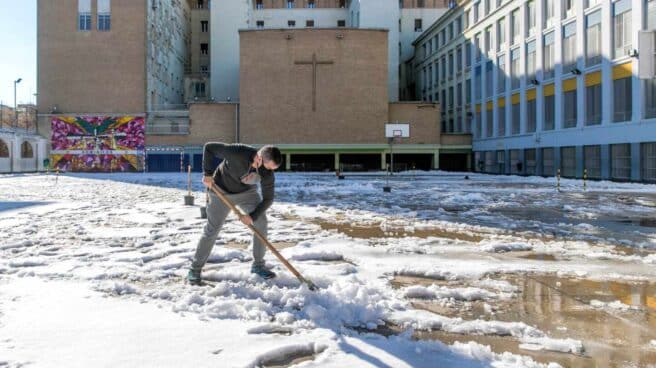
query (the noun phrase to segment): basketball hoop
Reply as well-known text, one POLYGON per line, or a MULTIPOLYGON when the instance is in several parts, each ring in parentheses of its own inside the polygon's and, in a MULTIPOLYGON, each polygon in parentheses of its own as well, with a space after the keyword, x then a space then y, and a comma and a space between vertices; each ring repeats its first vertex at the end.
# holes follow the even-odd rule
POLYGON ((403 131, 401 130, 394 130, 393 133, 393 137, 395 138, 399 138, 403 136, 403 131))

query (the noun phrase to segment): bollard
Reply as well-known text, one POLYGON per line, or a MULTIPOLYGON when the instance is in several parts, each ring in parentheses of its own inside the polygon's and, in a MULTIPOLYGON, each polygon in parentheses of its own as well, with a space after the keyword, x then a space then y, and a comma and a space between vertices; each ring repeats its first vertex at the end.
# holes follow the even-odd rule
POLYGON ((561 175, 561 171, 559 168, 557 171, 557 189, 560 193, 560 183, 561 175))
POLYGON ((587 169, 584 169, 583 178, 583 189, 584 191, 587 190, 587 169))
POLYGON ((184 195, 184 201, 185 205, 190 205, 188 206, 194 205, 194 197, 191 193, 191 165, 188 165, 188 195, 184 195))

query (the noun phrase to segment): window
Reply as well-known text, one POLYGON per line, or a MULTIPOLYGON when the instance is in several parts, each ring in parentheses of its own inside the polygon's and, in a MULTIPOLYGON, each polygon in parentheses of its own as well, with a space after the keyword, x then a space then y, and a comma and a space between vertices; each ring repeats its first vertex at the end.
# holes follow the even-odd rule
POLYGON ((526 50, 527 55, 526 60, 526 70, 525 74, 528 82, 532 81, 536 79, 535 73, 536 69, 536 41, 532 41, 526 44, 526 50))
POLYGON ((205 97, 205 84, 204 82, 200 82, 195 84, 195 96, 198 97, 205 97))
POLYGON ((656 0, 646 0, 646 28, 649 30, 656 30, 656 0))
POLYGON ((25 141, 21 144, 21 158, 33 158, 34 156, 32 145, 29 142, 25 141))
POLYGON ((611 152, 611 178, 617 180, 629 180, 631 177, 631 149, 630 144, 614 144, 610 146, 611 152))
POLYGON ((536 149, 525 149, 524 152, 525 170, 525 174, 530 175, 536 175, 536 170, 537 166, 536 159, 536 149))
POLYGON ((500 94, 504 93, 506 89, 506 80, 505 59, 505 55, 502 55, 497 58, 498 73, 497 82, 497 92, 500 94))
POLYGON ((78 30, 83 31, 91 31, 91 0, 78 0, 78 30))
POLYGON ((651 182, 656 181, 656 143, 641 143, 642 179, 645 181, 649 181, 651 182))
POLYGON ((493 116, 494 110, 490 108, 486 110, 486 137, 488 137, 488 138, 493 136, 493 116))
POLYGON ((492 27, 490 26, 485 29, 485 42, 484 40, 485 48, 485 54, 488 55, 490 54, 492 41, 492 27))
POLYGON ((564 117, 563 122, 563 128, 572 128, 576 127, 577 123, 577 93, 576 89, 568 91, 564 91, 562 103, 563 103, 563 113, 564 117))
POLYGON ((511 67, 510 71, 511 81, 511 88, 512 90, 516 89, 520 87, 520 50, 521 49, 517 48, 511 51, 511 67))
POLYGON ((566 177, 572 178, 576 176, 576 152, 575 147, 561 147, 561 176, 566 177))
POLYGON ((490 98, 493 94, 493 60, 488 60, 490 61, 486 62, 485 75, 486 94, 486 98, 490 98))
POLYGON ((527 101, 527 119, 526 132, 530 133, 534 133, 536 131, 537 113, 537 109, 536 100, 537 99, 533 98, 527 101))
POLYGON ((498 48, 496 48, 500 51, 503 49, 506 43, 506 31, 505 29, 506 25, 505 18, 501 18, 503 19, 500 19, 497 25, 497 36, 498 42, 497 41, 498 48))
POLYGON ((446 80, 447 78, 447 74, 446 56, 443 56, 441 59, 441 76, 442 80, 446 80))
POLYGON ((602 90, 601 88, 601 84, 597 84, 586 87, 586 105, 585 103, 586 114, 585 125, 597 125, 601 124, 602 118, 602 109, 601 104, 602 98, 601 94, 602 90))
POLYGON ((256 27, 259 29, 263 29, 264 27, 264 21, 260 20, 256 21, 256 27))
POLYGON ((466 102, 467 104, 471 103, 471 79, 467 79, 466 81, 465 88, 465 96, 466 102))
POLYGON ((417 8, 424 8, 425 6, 425 0, 417 0, 417 8))
POLYGON ((455 35, 457 35, 461 33, 462 31, 462 21, 461 17, 457 17, 454 22, 455 26, 455 35))
POLYGON ((456 89, 456 107, 458 108, 462 106, 463 99, 462 98, 462 83, 458 83, 456 89))
POLYGON ((613 83, 613 104, 614 108, 613 121, 618 122, 630 121, 632 118, 632 81, 631 77, 616 79, 613 83))
POLYGON ((480 100, 482 95, 482 91, 481 78, 482 67, 480 65, 475 67, 474 78, 474 87, 475 99, 478 103, 480 100))
POLYGON ((562 0, 562 2, 563 18, 567 18, 575 15, 575 6, 576 0, 562 0))
POLYGON ((456 51, 456 61, 455 63, 456 67, 456 71, 458 74, 461 73, 462 69, 462 48, 460 47, 458 47, 456 51))
POLYGON ((208 55, 208 48, 209 48, 207 43, 201 43, 200 45, 201 55, 208 55))
POLYGON ((203 9, 205 6, 205 0, 197 0, 197 8, 199 9, 203 9))
POLYGON ((306 23, 306 27, 309 27, 310 28, 315 26, 315 24, 314 20, 307 20, 306 23))
POLYGON ((542 148, 542 176, 555 176, 554 165, 554 148, 542 148))
POLYGON ((294 8, 295 7, 294 0, 287 0, 287 8, 290 9, 294 8))
POLYGON ((505 104, 503 105, 498 105, 497 108, 497 136, 501 137, 505 136, 506 132, 506 113, 505 104))
POLYGON ((493 173, 496 168, 496 163, 495 159, 496 153, 495 151, 486 151, 485 154, 485 172, 489 173, 493 173))
POLYGON ((453 39, 454 37, 453 23, 450 23, 448 27, 448 39, 449 41, 453 39))
POLYGON ((527 37, 532 35, 535 34, 536 24, 536 12, 535 1, 531 1, 527 2, 526 6, 527 28, 527 37))
POLYGON ((511 27, 512 43, 513 45, 518 43, 520 38, 520 22, 521 22, 519 9, 517 9, 511 13, 511 27))
POLYGON ((586 16, 587 29, 586 34, 586 66, 593 66, 601 63, 601 9, 586 16))
POLYGON ((296 24, 295 20, 288 20, 288 27, 292 28, 296 26, 296 24))
POLYGON ((0 141, 0 158, 8 158, 9 156, 9 150, 7 145, 1 138, 0 141))
POLYGON ((511 105, 511 134, 513 135, 520 134, 521 113, 520 104, 519 102, 511 105))
POLYGON ((468 70, 471 66, 472 62, 472 46, 469 44, 465 44, 464 49, 465 47, 465 66, 468 70))
POLYGON ((337 23, 337 27, 345 27, 346 25, 346 24, 345 20, 338 20, 337 23))
POLYGON ((544 35, 543 56, 543 79, 550 79, 554 77, 554 71, 555 49, 555 44, 554 31, 544 35))
POLYGON ((99 14, 98 17, 98 30, 101 31, 109 31, 111 27, 111 16, 108 14, 99 14))
POLYGON ((82 13, 78 15, 78 30, 83 31, 90 31, 91 29, 91 14, 82 14, 82 13))
POLYGON ((414 24, 414 31, 417 32, 422 32, 422 19, 415 19, 414 24))
POLYGON ((256 9, 264 9, 263 0, 257 0, 256 3, 256 9))
POLYGON ((555 95, 544 96, 544 119, 543 130, 547 131, 554 130, 555 124, 555 95))
POLYGON ((510 155, 510 173, 513 174, 520 174, 522 171, 522 167, 520 159, 520 150, 518 149, 513 149, 509 151, 510 155))
POLYGON ((480 11, 481 3, 480 1, 476 3, 475 3, 473 8, 474 10, 474 18, 473 23, 475 24, 478 22, 479 18, 481 12, 480 11))
POLYGON ((464 24, 465 29, 468 29, 470 26, 470 16, 471 11, 470 10, 466 10, 468 11, 465 11, 464 24))
POLYGON ((307 5, 308 8, 315 8, 315 1, 313 0, 308 0, 307 5))
POLYGON ((208 32, 209 28, 209 22, 207 21, 201 21, 201 32, 205 33, 208 32))
POLYGON ((631 26, 632 28, 631 19, 632 14, 631 7, 631 0, 620 0, 613 3, 613 21, 614 25, 613 48, 614 51, 613 58, 625 57, 632 47, 631 33, 631 26))
POLYGON ((475 37, 475 59, 476 63, 480 62, 482 58, 481 45, 481 35, 479 32, 475 37))
POLYGON ((554 3, 555 0, 543 0, 543 7, 544 5, 543 11, 544 21, 545 27, 549 27, 553 25, 555 12, 554 3))
POLYGON ((587 177, 594 179, 601 179, 601 146, 597 145, 592 146, 584 146, 583 155, 584 166, 584 170, 587 170, 587 177))
POLYGON ((656 118, 656 79, 644 80, 644 97, 645 109, 644 107, 645 114, 645 118, 656 118))
POLYGON ((449 53, 448 58, 448 63, 449 79, 452 79, 454 72, 454 64, 453 53, 449 53))
POLYGON ((576 66, 576 22, 573 22, 563 27, 563 73, 567 73, 572 71, 576 66))
POLYGON ((201 73, 204 74, 208 74, 209 70, 208 66, 201 66, 200 69, 201 69, 201 73))
POLYGON ((498 150, 497 153, 497 157, 498 173, 503 174, 505 174, 505 151, 501 150, 498 150))
POLYGON ((97 10, 98 14, 97 16, 98 22, 97 26, 99 31, 109 31, 111 28, 111 15, 110 0, 97 0, 97 10))

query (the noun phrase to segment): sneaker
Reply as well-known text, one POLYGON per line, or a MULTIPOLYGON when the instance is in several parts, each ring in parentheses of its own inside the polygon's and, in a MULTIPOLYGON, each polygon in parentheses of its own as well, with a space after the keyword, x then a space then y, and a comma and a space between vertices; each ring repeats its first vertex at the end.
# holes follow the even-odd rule
POLYGON ((191 284, 197 285, 201 284, 202 281, 201 276, 201 272, 190 269, 187 275, 187 281, 191 284))
POLYGON ((263 266, 257 266, 253 265, 250 272, 256 274, 265 279, 270 279, 276 277, 275 273, 267 269, 263 266))

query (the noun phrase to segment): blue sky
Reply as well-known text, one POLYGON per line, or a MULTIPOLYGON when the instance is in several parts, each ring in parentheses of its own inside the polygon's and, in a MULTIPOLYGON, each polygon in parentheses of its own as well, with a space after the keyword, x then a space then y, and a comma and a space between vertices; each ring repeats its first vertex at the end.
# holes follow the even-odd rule
POLYGON ((13 82, 18 78, 24 79, 17 85, 17 97, 18 103, 35 101, 35 97, 31 94, 37 93, 36 86, 36 0, 0 0, 0 47, 2 51, 0 58, 0 100, 4 105, 14 106, 13 82))

